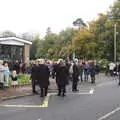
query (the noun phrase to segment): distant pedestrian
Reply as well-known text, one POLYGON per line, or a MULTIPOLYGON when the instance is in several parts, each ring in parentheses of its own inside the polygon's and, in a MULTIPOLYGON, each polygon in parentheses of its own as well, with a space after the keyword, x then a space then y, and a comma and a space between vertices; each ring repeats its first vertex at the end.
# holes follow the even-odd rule
POLYGON ((119 81, 118 85, 120 85, 120 63, 118 66, 118 75, 119 81))
POLYGON ((17 59, 14 64, 13 62, 13 71, 14 69, 17 73, 18 75, 20 71, 20 65, 17 59))
POLYGON ((115 75, 114 74, 113 71, 114 73, 114 69, 116 65, 114 65, 116 64, 112 62, 110 63, 109 64, 109 71, 111 76, 115 75))
POLYGON ((79 78, 79 71, 78 64, 78 60, 76 59, 74 64, 73 67, 73 78, 72 91, 74 92, 79 91, 77 88, 78 83, 79 79, 78 76, 79 78))
POLYGON ((9 87, 9 77, 10 73, 9 69, 8 64, 6 61, 4 64, 5 71, 4 69, 4 87, 9 87))
POLYGON ((17 77, 17 73, 14 69, 12 72, 11 79, 11 84, 13 88, 16 88, 18 84, 17 77))
POLYGON ((79 74, 79 78, 81 81, 82 83, 83 81, 83 73, 84 67, 81 61, 78 61, 78 68, 79 74))
POLYGON ((4 61, 0 60, 0 88, 3 88, 4 86, 4 69, 3 62, 4 61))
POLYGON ((84 64, 83 62, 84 66, 84 81, 87 82, 88 82, 89 72, 89 62, 87 60, 84 64))
POLYGON ((95 74, 96 74, 94 62, 91 62, 90 65, 90 69, 89 67, 90 71, 89 69, 91 79, 91 83, 94 84, 95 82, 95 74))

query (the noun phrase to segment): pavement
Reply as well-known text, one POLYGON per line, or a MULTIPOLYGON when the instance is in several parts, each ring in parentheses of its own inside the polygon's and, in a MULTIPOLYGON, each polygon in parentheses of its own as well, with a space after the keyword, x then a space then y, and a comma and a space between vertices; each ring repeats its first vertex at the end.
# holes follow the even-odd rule
MULTIPOLYGON (((24 86, 19 86, 16 88, 11 88, 13 87, 8 88, 0 89, 0 102, 2 99, 2 101, 4 100, 16 98, 27 96, 33 95, 32 94, 32 89, 31 85, 22 85, 24 86)), ((102 83, 116 79, 116 78, 108 76, 105 76, 104 73, 100 73, 99 75, 96 75, 96 84, 102 84, 102 83)), ((56 83, 54 79, 50 79, 50 81, 49 92, 54 91, 57 89, 56 83)), ((84 83, 82 84, 80 83, 81 86, 90 85, 90 83, 84 83)), ((71 89, 70 87, 67 88, 71 89)), ((39 87, 36 88, 39 89, 39 87)))

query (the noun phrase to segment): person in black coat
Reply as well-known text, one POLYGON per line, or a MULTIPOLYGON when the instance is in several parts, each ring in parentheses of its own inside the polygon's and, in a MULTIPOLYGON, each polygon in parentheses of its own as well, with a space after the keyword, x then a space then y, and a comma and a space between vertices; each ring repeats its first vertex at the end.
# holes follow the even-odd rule
POLYGON ((39 72, 38 74, 39 66, 37 59, 34 64, 33 62, 33 64, 31 69, 31 73, 32 87, 32 91, 34 94, 38 94, 38 92, 36 91, 36 87, 35 89, 38 79, 39 79, 38 76, 39 72))
POLYGON ((16 60, 14 64, 13 62, 13 71, 14 69, 17 73, 18 75, 20 71, 20 65, 18 61, 16 60))
POLYGON ((42 97, 47 96, 48 91, 48 87, 50 83, 49 82, 49 78, 50 72, 48 66, 46 65, 45 64, 44 60, 40 60, 39 63, 39 65, 38 78, 39 76, 38 83, 41 90, 40 96, 42 97))
POLYGON ((61 59, 56 72, 56 77, 58 89, 58 96, 61 96, 62 93, 62 96, 65 96, 66 90, 66 86, 68 83, 68 70, 66 66, 65 65, 64 61, 62 60, 61 59))
POLYGON ((118 66, 118 75, 119 81, 118 85, 120 85, 120 63, 118 66))
POLYGON ((78 60, 75 60, 75 62, 73 66, 73 78, 72 91, 74 92, 79 91, 77 88, 78 83, 79 79, 78 76, 79 78, 79 73, 78 60))

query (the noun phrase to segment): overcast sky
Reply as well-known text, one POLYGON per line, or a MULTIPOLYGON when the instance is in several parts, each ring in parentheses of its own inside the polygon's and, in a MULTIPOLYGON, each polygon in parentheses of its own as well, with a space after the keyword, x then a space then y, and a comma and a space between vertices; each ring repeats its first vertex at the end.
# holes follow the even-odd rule
POLYGON ((0 0, 0 31, 6 30, 10 30, 16 33, 21 33, 31 31, 35 32, 39 32, 41 37, 42 36, 45 35, 46 29, 47 27, 51 27, 52 32, 58 33, 58 32, 67 27, 72 27, 72 22, 78 18, 82 18, 85 22, 93 19, 96 18, 98 13, 103 13, 107 11, 110 5, 112 5, 115 0, 0 0))

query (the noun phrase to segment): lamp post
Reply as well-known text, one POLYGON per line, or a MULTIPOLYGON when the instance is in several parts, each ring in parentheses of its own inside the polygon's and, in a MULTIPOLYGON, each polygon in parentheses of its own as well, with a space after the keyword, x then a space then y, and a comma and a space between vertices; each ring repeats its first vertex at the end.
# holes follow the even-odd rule
POLYGON ((114 25, 114 61, 116 65, 116 60, 117 56, 116 51, 116 34, 117 36, 116 29, 116 22, 114 25))
MULTIPOLYGON (((117 45, 116 43, 117 37, 117 33, 116 29, 117 25, 117 22, 114 23, 114 61, 116 65, 117 59, 117 53, 116 49, 117 45)), ((111 17, 109 18, 111 18, 115 21, 117 20, 118 22, 120 13, 119 10, 120 8, 116 7, 111 8, 114 10, 115 15, 117 15, 117 17, 112 15, 111 13, 110 15, 111 17)))

